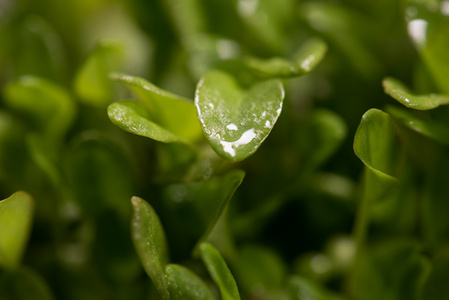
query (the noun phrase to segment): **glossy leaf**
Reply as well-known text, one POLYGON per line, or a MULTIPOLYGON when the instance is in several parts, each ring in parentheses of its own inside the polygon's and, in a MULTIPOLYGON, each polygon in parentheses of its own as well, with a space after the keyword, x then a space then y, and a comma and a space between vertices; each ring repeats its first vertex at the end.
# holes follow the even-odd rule
POLYGON ((24 76, 6 86, 4 91, 5 103, 11 108, 20 112, 30 119, 34 127, 52 141, 59 141, 72 124, 75 116, 76 108, 70 96, 66 90, 45 79, 29 76, 24 76))
MULTIPOLYGON (((157 140, 164 139, 163 135, 166 135, 165 141, 174 141, 175 136, 191 142, 198 140, 202 136, 200 125, 196 116, 195 109, 193 103, 189 100, 160 89, 142 78, 125 75, 115 74, 113 78, 125 84, 137 97, 141 102, 141 106, 134 105, 131 110, 137 110, 139 114, 152 121, 150 121, 170 134, 163 132, 155 133, 157 140)), ((123 114, 129 109, 126 107, 122 109, 114 103, 108 110, 109 117, 116 125, 131 128, 136 118, 120 120, 120 117, 125 117, 123 114)), ((143 127, 154 127, 154 125, 148 125, 146 121, 143 127)))
POLYGON ((164 191, 166 209, 170 219, 175 219, 178 221, 167 228, 169 235, 176 238, 175 242, 180 251, 184 246, 189 253, 196 243, 197 245, 206 240, 218 221, 224 214, 230 200, 244 178, 244 171, 236 170, 227 173, 221 176, 214 176, 207 180, 185 184, 177 184, 168 186, 164 191))
POLYGON ((363 116, 360 124, 356 132, 354 140, 354 152, 370 170, 384 178, 394 179, 397 176, 400 153, 400 146, 397 131, 393 120, 388 114, 376 109, 369 109, 363 116))
POLYGON ((221 255, 213 246, 208 243, 202 243, 200 246, 200 251, 201 257, 207 268, 209 273, 214 281, 218 286, 220 290, 222 300, 240 300, 239 292, 235 280, 228 267, 225 261, 221 255))
POLYGON ((419 298, 420 300, 431 299, 444 299, 449 297, 449 288, 446 283, 446 279, 449 275, 449 255, 446 251, 437 258, 433 264, 433 268, 424 283, 422 291, 419 298))
POLYGON ((289 281, 289 287, 291 298, 291 300, 301 300, 305 299, 310 300, 324 300, 331 299, 325 292, 322 288, 318 286, 313 282, 299 276, 292 276, 289 281))
POLYGON ((4 200, 0 201, 0 265, 6 268, 15 268, 19 265, 24 253, 31 227, 34 205, 33 200, 29 194, 19 191, 8 198, 4 200))
POLYGON ((157 141, 167 143, 171 143, 175 142, 180 143, 185 143, 186 141, 165 128, 159 125, 155 122, 151 120, 147 110, 142 104, 136 102, 126 101, 122 101, 120 102, 111 104, 108 108, 108 116, 113 123, 125 131, 138 135, 150 138, 157 141))
POLYGON ((278 80, 269 80, 257 83, 247 88, 241 87, 237 81, 229 74, 218 71, 212 71, 204 76, 198 84, 195 99, 195 103, 202 128, 213 149, 220 155, 232 161, 240 161, 253 154, 267 137, 281 113, 284 94, 283 84, 278 80))
POLYGON ((385 78, 382 83, 383 83, 384 91, 400 103, 407 107, 419 110, 427 110, 435 108, 441 105, 449 104, 449 95, 437 95, 433 94, 425 95, 418 95, 412 94, 408 88, 404 84, 397 80, 393 78, 385 78))
POLYGON ((170 293, 170 299, 175 300, 214 300, 216 299, 214 295, 204 281, 191 271, 180 265, 170 264, 165 267, 165 273, 167 277, 169 291, 170 293))
POLYGON ((26 300, 30 299, 41 300, 50 300, 54 299, 48 285, 40 275, 31 269, 25 268, 21 268, 19 269, 0 273, 0 298, 6 300, 26 300))
POLYGON ((165 275, 164 269, 168 262, 168 252, 165 234, 161 224, 159 218, 153 208, 144 200, 138 197, 133 197, 131 201, 133 208, 133 212, 131 226, 132 237, 137 253, 146 272, 149 276, 163 299, 170 299, 167 279, 165 275))
POLYGON ((256 72, 257 76, 261 78, 274 78, 278 77, 283 78, 288 78, 300 76, 308 74, 311 71, 322 61, 327 51, 327 45, 322 39, 311 39, 306 42, 297 52, 292 60, 289 60, 279 57, 268 59, 250 58, 242 59, 245 66, 250 68, 254 72, 256 72))
POLYGON ((112 102, 113 98, 112 82, 109 76, 109 72, 118 71, 123 55, 121 46, 119 43, 111 41, 102 41, 89 56, 76 75, 74 86, 76 92, 82 101, 88 104, 96 106, 103 107, 112 102))
POLYGON ((406 110, 391 106, 387 108, 387 112, 396 120, 405 126, 419 133, 443 144, 448 145, 449 143, 449 127, 443 124, 433 120, 424 118, 418 115, 406 110))

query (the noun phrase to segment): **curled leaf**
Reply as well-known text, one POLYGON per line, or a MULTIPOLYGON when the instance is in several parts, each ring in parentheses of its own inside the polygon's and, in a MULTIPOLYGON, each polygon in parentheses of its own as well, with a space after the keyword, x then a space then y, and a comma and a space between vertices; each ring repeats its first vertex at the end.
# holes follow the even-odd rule
POLYGON ((356 132, 354 140, 354 152, 362 161, 365 165, 375 173, 385 178, 395 179, 400 155, 400 150, 399 139, 393 119, 388 114, 376 109, 369 109, 363 116, 360 124, 356 132))
POLYGON ((389 95, 402 104, 407 107, 419 110, 429 110, 437 107, 443 105, 449 104, 449 95, 438 95, 434 94, 422 95, 416 95, 410 92, 410 91, 403 83, 396 79, 388 77, 384 79, 382 83, 384 88, 385 93, 389 95))

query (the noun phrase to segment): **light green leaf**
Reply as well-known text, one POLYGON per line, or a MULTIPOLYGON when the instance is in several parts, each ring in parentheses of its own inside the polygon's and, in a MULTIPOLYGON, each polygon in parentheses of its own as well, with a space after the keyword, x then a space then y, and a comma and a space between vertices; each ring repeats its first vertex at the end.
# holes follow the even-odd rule
POLYGON ((165 267, 165 273, 167 277, 168 282, 168 286, 170 294, 170 299, 175 300, 214 300, 216 299, 214 295, 204 281, 191 271, 180 265, 170 264, 165 267))
POLYGON ((408 88, 401 82, 393 78, 388 77, 384 79, 382 83, 384 88, 385 93, 389 95, 402 104, 407 107, 419 110, 427 110, 435 108, 441 105, 449 104, 449 95, 438 95, 434 94, 424 95, 418 95, 412 94, 408 88))
POLYGON ((418 115, 404 109, 397 108, 392 106, 387 107, 387 112, 396 120, 407 127, 419 133, 443 144, 449 145, 449 128, 443 124, 436 121, 430 119, 426 119, 418 115))
POLYGON ((141 78, 125 75, 115 74, 112 78, 125 84, 137 97, 141 102, 146 111, 146 117, 156 124, 175 135, 190 142, 196 141, 202 137, 201 128, 196 115, 195 108, 192 102, 188 99, 183 98, 161 89, 141 78))
POLYGON ((221 156, 233 161, 243 160, 255 152, 271 131, 281 112, 284 95, 284 88, 280 80, 269 80, 257 83, 249 87, 243 87, 229 74, 218 71, 212 71, 204 76, 198 84, 195 99, 195 103, 202 128, 213 149, 221 156))
POLYGON ((131 201, 133 208, 133 212, 131 224, 132 239, 138 255, 145 270, 153 282, 156 288, 164 300, 170 299, 167 279, 164 272, 164 269, 168 262, 168 255, 167 244, 165 234, 161 224, 159 218, 153 208, 144 200, 138 197, 133 197, 131 201))
POLYGON ((209 273, 214 281, 218 286, 220 290, 222 300, 240 300, 240 297, 237 285, 233 276, 228 268, 226 263, 221 255, 213 246, 208 243, 202 243, 200 246, 201 257, 207 268, 209 273))
POLYGON ((276 57, 269 59, 261 59, 253 57, 249 57, 243 60, 244 65, 248 67, 253 71, 261 78, 273 78, 277 77, 286 78, 295 77, 308 74, 311 71, 322 61, 327 51, 327 45, 322 39, 310 39, 297 52, 292 60, 288 60, 280 57, 276 57))
POLYGON ((123 49, 119 43, 111 41, 101 41, 87 59, 76 75, 74 85, 75 90, 81 101, 91 105, 103 107, 112 102, 113 98, 112 82, 109 76, 109 72, 117 71, 121 64, 123 53, 123 49))
POLYGON ((22 191, 20 191, 15 193, 7 199, 0 201, 0 265, 6 268, 15 268, 19 265, 25 249, 31 227, 32 218, 34 207, 34 202, 30 195, 22 191))
POLYGON ((171 143, 175 142, 180 143, 187 143, 184 139, 176 135, 167 129, 153 121, 150 115, 144 106, 140 103, 128 101, 124 101, 111 104, 108 108, 108 115, 111 122, 126 131, 134 134, 150 138, 157 141, 167 143, 171 143))
POLYGON ((243 180, 245 173, 240 170, 235 170, 227 173, 221 176, 214 176, 207 180, 185 184, 177 184, 168 186, 164 192, 166 209, 170 219, 175 219, 178 221, 167 229, 169 236, 173 236, 180 250, 185 247, 185 251, 191 251, 194 246, 199 244, 206 240, 209 235, 225 212, 229 202, 236 190, 243 180))
POLYGON ((42 300, 50 300, 54 299, 48 285, 40 275, 31 269, 25 268, 20 268, 18 269, 0 273, 0 299, 29 300, 29 299, 42 300))
POLYGON ((449 298, 449 287, 447 284, 447 279, 449 275, 449 255, 447 251, 441 255, 437 258, 433 264, 433 268, 430 273, 425 282, 422 290, 420 300, 433 299, 444 299, 449 298))
POLYGON ((51 141, 59 141, 71 125, 74 119, 76 111, 75 105, 67 91, 59 86, 47 80, 30 76, 24 76, 6 86, 4 91, 5 103, 11 108, 25 115, 37 131, 43 134, 51 141))
POLYGON ((369 109, 363 116, 360 124, 356 132, 353 145, 355 153, 370 170, 384 178, 395 180, 398 170, 397 171, 400 155, 400 145, 396 127, 393 120, 388 114, 376 109, 369 109))
POLYGON ((331 299, 326 293, 323 289, 307 279, 294 275, 289 280, 289 286, 291 298, 293 300, 326 300, 331 299))

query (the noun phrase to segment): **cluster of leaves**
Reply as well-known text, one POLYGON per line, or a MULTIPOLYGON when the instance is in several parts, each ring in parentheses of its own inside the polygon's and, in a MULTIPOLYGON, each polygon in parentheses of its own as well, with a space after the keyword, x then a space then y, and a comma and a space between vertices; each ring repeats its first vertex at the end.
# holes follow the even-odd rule
POLYGON ((444 299, 449 297, 446 284, 449 268, 446 167, 449 163, 449 110, 449 0, 316 1, 280 0, 161 0, 155 1, 4 0, 0 2, 0 200, 0 232, 0 299, 292 299, 444 299))

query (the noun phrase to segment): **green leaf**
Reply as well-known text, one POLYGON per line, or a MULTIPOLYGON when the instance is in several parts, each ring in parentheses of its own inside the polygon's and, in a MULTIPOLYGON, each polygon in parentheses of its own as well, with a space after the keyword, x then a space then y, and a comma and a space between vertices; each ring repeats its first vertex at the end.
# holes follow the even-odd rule
POLYGON ((444 9, 445 1, 430 1, 408 0, 405 3, 406 11, 405 11, 408 33, 411 40, 415 45, 435 83, 443 93, 449 94, 449 85, 447 79, 449 76, 449 63, 447 59, 447 50, 449 46, 449 40, 446 38, 449 33, 449 20, 444 9))
MULTIPOLYGON (((177 137, 192 142, 197 141, 202 135, 200 125, 196 116, 195 107, 191 101, 163 90, 157 87, 141 78, 125 75, 115 74, 113 78, 125 84, 137 97, 141 102, 141 106, 133 105, 132 110, 137 110, 139 114, 143 115, 153 123, 171 134, 165 139, 172 141, 177 137)), ((131 127, 125 121, 120 119, 120 117, 127 117, 124 114, 128 108, 123 108, 123 111, 117 108, 117 105, 113 104, 112 108, 108 109, 109 117, 117 126, 122 122, 124 127, 131 127)), ((144 127, 154 127, 145 122, 144 127)), ((131 121, 144 121, 142 120, 137 120, 135 116, 131 121)), ((160 134, 155 133, 157 138, 161 139, 160 134)))
POLYGON ((277 78, 275 77, 288 78, 305 75, 314 69, 323 59, 327 51, 327 44, 322 40, 317 38, 308 40, 297 52, 292 60, 288 60, 280 57, 276 57, 269 59, 261 59, 253 57, 249 57, 243 60, 244 65, 249 68, 261 78, 277 78))
POLYGON ((441 255, 437 258, 433 264, 433 268, 430 273, 425 282, 422 290, 420 300, 431 299, 444 299, 449 298, 449 287, 447 284, 447 279, 449 275, 449 253, 446 251, 441 255))
POLYGON ((400 103, 407 107, 419 110, 427 110, 435 108, 441 105, 449 104, 449 96, 445 95, 438 95, 434 94, 424 95, 418 95, 412 94, 408 88, 401 82, 393 78, 388 78, 384 79, 382 83, 384 88, 385 93, 389 95, 395 99, 400 103))
POLYGON ((76 109, 75 105, 67 91, 59 86, 47 80, 30 76, 24 76, 6 86, 4 92, 5 103, 11 108, 23 114, 32 123, 31 125, 52 142, 59 142, 71 125, 75 117, 76 109))
POLYGON ((402 300, 417 299, 417 295, 421 288, 423 280, 428 273, 430 266, 429 261, 420 253, 421 247, 416 241, 410 240, 402 240, 396 238, 392 241, 385 240, 377 244, 372 245, 363 252, 355 263, 349 282, 349 291, 352 299, 369 300, 383 299, 388 300, 402 300))
POLYGON ((165 234, 161 224, 159 218, 153 208, 144 200, 138 197, 133 197, 131 201, 133 208, 133 212, 131 224, 132 237, 137 253, 146 272, 152 280, 156 288, 164 300, 166 299, 170 299, 167 279, 164 272, 164 269, 168 262, 168 252, 165 234))
POLYGON ((6 268, 15 268, 19 265, 25 249, 31 227, 34 204, 33 200, 30 195, 22 191, 20 191, 15 193, 7 199, 0 201, 0 265, 6 268))
POLYGON ((29 14, 21 19, 17 27, 12 30, 14 37, 11 41, 11 45, 4 44, 7 46, 12 46, 10 50, 14 61, 15 74, 19 76, 29 75, 42 77, 60 83, 65 83, 68 78, 68 66, 67 55, 64 42, 59 35, 59 29, 53 28, 50 22, 36 14, 29 14))
POLYGON ((258 288, 278 288, 282 286, 287 272, 286 267, 277 253, 265 247, 252 245, 244 246, 238 256, 235 266, 235 275, 242 291, 250 292, 258 288))
POLYGON ((170 234, 168 235, 176 238, 175 242, 179 250, 184 249, 190 252, 196 243, 197 247, 201 242, 205 241, 218 222, 225 212, 229 202, 236 190, 243 180, 245 173, 240 170, 234 170, 227 173, 221 176, 214 176, 207 180, 185 184, 177 184, 168 186, 164 192, 166 209, 170 220, 174 219, 178 222, 167 222, 167 230, 170 234))
POLYGON ((331 299, 322 288, 318 286, 314 283, 305 278, 300 277, 295 275, 290 278, 288 283, 291 297, 291 300, 324 300, 331 299))
POLYGON ((382 64, 374 54, 370 45, 365 43, 364 40, 367 35, 374 36, 376 26, 370 22, 370 19, 358 11, 349 9, 349 7, 332 3, 315 2, 306 2, 299 8, 300 14, 312 28, 323 35, 328 40, 330 45, 333 46, 344 55, 355 70, 365 78, 370 79, 378 78, 377 77, 381 71, 382 64), (363 31, 358 30, 363 27, 363 31))
POLYGON ((3 300, 26 300, 30 299, 41 300, 50 300, 54 299, 50 290, 47 284, 41 276, 33 270, 26 268, 21 268, 19 269, 0 273, 0 298, 3 300))
POLYGON ((225 261, 221 255, 213 246, 208 243, 202 243, 200 246, 201 257, 207 268, 209 273, 214 281, 218 286, 220 290, 222 300, 240 300, 240 297, 237 285, 234 278, 229 269, 225 261))
POLYGON ((117 71, 121 64, 123 53, 123 49, 119 43, 111 41, 102 41, 97 46, 84 63, 76 75, 74 84, 74 88, 77 94, 84 103, 96 106, 103 107, 111 103, 113 99, 112 81, 109 77, 109 72, 117 71))
POLYGON ((221 156, 233 161, 243 160, 255 152, 271 131, 281 112, 284 95, 284 88, 280 80, 269 80, 257 83, 249 87, 243 88, 231 75, 218 71, 212 71, 203 77, 197 86, 195 102, 202 128, 213 149, 221 156))
POLYGON ((125 199, 130 199, 133 193, 134 187, 134 173, 130 166, 131 164, 122 149, 115 143, 107 137, 96 131, 85 131, 75 138, 72 149, 69 154, 69 173, 73 190, 86 215, 95 216, 109 209, 116 211, 119 215, 127 219, 130 212, 129 202, 125 199))
POLYGON ((256 37, 261 43, 258 44, 259 47, 267 48, 278 53, 283 51, 288 37, 288 33, 292 30, 295 16, 296 3, 291 0, 279 0, 275 2, 268 0, 260 0, 256 3, 247 0, 237 1, 237 10, 242 20, 250 30, 251 38, 256 37))
POLYGON ((167 277, 169 291, 170 293, 170 299, 177 300, 214 300, 216 299, 214 295, 204 281, 191 271, 180 265, 170 264, 165 267, 165 273, 167 277))
POLYGON ((449 128, 443 124, 438 122, 431 119, 427 119, 409 111, 391 106, 387 107, 387 112, 396 120, 400 123, 409 128, 423 135, 441 143, 447 145, 449 144, 449 128))
POLYGON ((400 145, 396 127, 393 120, 388 114, 376 109, 369 109, 363 116, 360 124, 356 132, 354 140, 354 152, 370 170, 381 177, 394 180, 398 174, 398 164, 400 161, 400 145))
POLYGON ((153 121, 145 107, 140 103, 128 101, 122 101, 120 102, 111 104, 108 108, 108 114, 109 118, 115 125, 128 132, 138 135, 150 138, 157 141, 167 143, 187 143, 184 139, 176 135, 162 126, 153 121))

